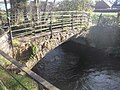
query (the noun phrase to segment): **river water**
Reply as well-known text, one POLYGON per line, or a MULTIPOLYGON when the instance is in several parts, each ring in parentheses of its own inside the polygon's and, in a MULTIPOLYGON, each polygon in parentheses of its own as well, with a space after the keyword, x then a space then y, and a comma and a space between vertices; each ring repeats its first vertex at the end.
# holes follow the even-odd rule
POLYGON ((77 43, 71 40, 69 40, 58 47, 51 51, 33 68, 33 71, 57 87, 61 90, 120 90, 120 60, 109 56, 101 50, 84 44, 77 43))

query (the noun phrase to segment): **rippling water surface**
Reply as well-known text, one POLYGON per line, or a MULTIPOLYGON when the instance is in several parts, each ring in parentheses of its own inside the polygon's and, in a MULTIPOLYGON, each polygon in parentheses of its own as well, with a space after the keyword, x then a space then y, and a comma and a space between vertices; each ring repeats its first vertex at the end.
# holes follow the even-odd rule
POLYGON ((74 41, 68 41, 66 42, 50 52, 33 68, 34 73, 35 72, 47 80, 54 85, 62 90, 120 90, 120 60, 118 59, 112 58, 106 55, 105 53, 98 49, 81 44, 73 42, 74 41))

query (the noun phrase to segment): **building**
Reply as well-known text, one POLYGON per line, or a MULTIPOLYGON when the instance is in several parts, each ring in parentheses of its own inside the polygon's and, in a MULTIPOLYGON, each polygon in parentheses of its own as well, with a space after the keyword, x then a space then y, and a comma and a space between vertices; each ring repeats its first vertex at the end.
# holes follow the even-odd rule
POLYGON ((101 0, 101 1, 96 2, 95 9, 108 9, 112 7, 113 3, 110 2, 105 0, 101 0))

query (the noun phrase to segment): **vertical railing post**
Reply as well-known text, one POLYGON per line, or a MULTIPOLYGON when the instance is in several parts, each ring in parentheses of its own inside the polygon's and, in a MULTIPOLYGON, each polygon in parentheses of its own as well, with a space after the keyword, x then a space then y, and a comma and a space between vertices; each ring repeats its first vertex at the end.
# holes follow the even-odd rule
POLYGON ((76 28, 78 28, 78 12, 76 10, 76 19, 75 24, 76 22, 76 28))
POLYGON ((117 17, 117 24, 119 27, 119 22, 120 16, 120 12, 118 12, 117 17))
POLYGON ((80 29, 82 26, 82 14, 80 12, 79 20, 80 24, 80 29))
POLYGON ((62 32, 63 30, 63 24, 64 26, 63 19, 63 12, 61 17, 62 21, 61 19, 62 27, 62 32))
POLYGON ((8 1, 4 0, 6 10, 6 14, 7 18, 8 26, 10 38, 10 42, 12 49, 12 57, 14 57, 14 56, 13 43, 12 33, 10 25, 10 21, 8 17, 9 17, 7 6, 7 2, 8 1))
POLYGON ((49 29, 51 33, 50 38, 52 38, 52 32, 53 34, 52 29, 52 13, 50 11, 50 18, 49 29))
POLYGON ((89 12, 87 15, 88 20, 87 18, 88 22, 87 20, 88 23, 87 23, 89 27, 90 27, 90 26, 92 22, 91 21, 91 16, 89 12))
POLYGON ((35 30, 35 26, 33 18, 31 23, 32 25, 31 24, 32 28, 32 35, 36 36, 34 35, 36 34, 35 30))
POLYGON ((73 30, 73 11, 71 14, 71 30, 73 30))
POLYGON ((100 25, 100 21, 102 17, 102 13, 101 13, 98 20, 97 25, 99 26, 100 25))

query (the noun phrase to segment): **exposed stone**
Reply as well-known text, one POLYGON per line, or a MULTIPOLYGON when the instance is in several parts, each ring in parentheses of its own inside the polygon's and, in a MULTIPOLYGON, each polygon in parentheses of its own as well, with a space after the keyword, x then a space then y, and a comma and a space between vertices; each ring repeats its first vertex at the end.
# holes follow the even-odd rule
POLYGON ((79 33, 79 31, 77 30, 68 30, 61 32, 53 33, 53 36, 50 40, 50 35, 46 35, 41 37, 38 37, 30 40, 26 39, 26 42, 24 38, 24 43, 20 46, 14 48, 16 54, 15 56, 17 59, 18 57, 20 61, 21 58, 21 61, 25 61, 23 60, 25 59, 20 57, 21 55, 25 57, 26 56, 30 56, 24 53, 25 52, 27 53, 28 52, 30 53, 30 51, 28 51, 29 46, 30 46, 29 42, 27 41, 30 41, 36 45, 37 45, 38 49, 37 54, 36 52, 36 56, 38 57, 32 58, 35 60, 30 60, 32 59, 28 60, 29 61, 25 64, 29 67, 30 67, 34 65, 33 63, 37 63, 38 61, 39 60, 45 56, 46 54, 47 53, 51 50, 58 46, 62 43, 69 39, 71 37, 75 34, 79 33), (39 59, 37 60, 36 58, 37 58, 39 59))

